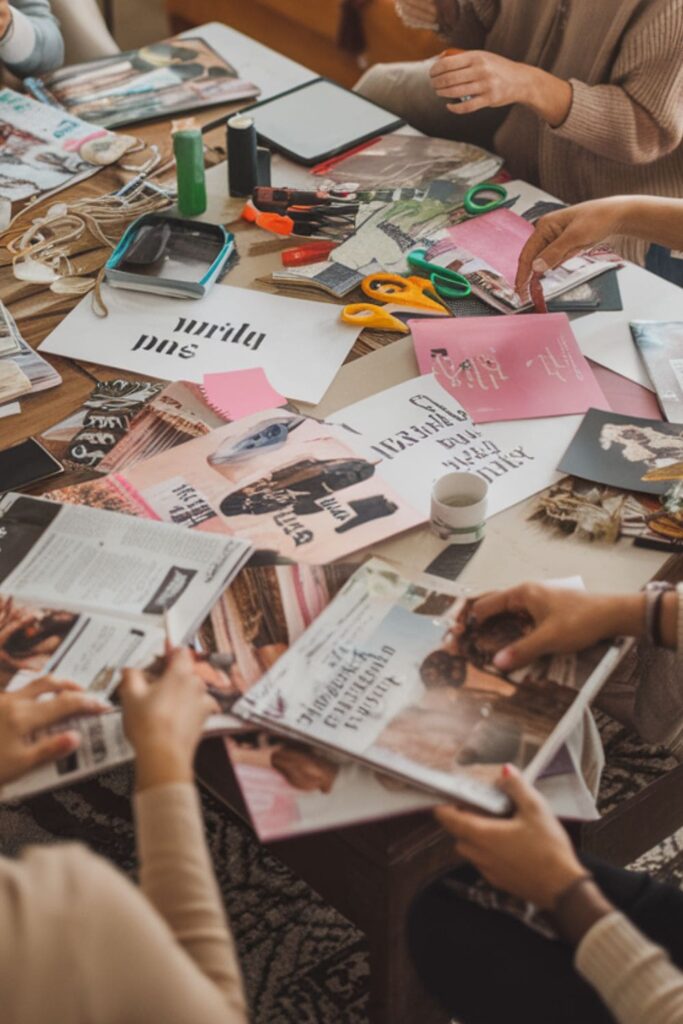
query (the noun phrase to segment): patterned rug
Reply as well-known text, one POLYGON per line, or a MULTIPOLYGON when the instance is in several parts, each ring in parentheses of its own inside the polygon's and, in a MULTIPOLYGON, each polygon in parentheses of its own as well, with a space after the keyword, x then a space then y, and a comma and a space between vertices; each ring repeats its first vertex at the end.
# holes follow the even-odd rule
MULTIPOLYGON (((367 1024, 368 961, 364 936, 256 842, 248 829, 233 820, 210 794, 202 795, 209 844, 236 938, 248 990, 254 1024, 367 1024)), ((81 840, 134 877, 134 840, 130 809, 131 772, 119 770, 79 786, 38 797, 18 807, 0 807, 0 847, 3 853, 15 855, 24 844, 63 840, 81 840)), ((600 723, 608 759, 601 795, 603 813, 672 767, 673 763, 663 750, 643 747, 627 730, 601 715, 600 723)), ((661 879, 683 886, 683 830, 638 861, 638 868, 647 869, 661 879)))

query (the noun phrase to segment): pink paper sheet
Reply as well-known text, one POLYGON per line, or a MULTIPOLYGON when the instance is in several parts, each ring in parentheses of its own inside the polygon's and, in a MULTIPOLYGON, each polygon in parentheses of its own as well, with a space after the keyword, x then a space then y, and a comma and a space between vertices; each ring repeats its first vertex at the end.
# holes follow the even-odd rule
POLYGON ((485 261, 511 284, 515 282, 521 251, 534 230, 533 226, 517 214, 508 209, 502 208, 487 214, 464 221, 448 229, 448 235, 460 247, 476 255, 478 259, 485 261))
POLYGON ((421 373, 433 372, 441 385, 462 404, 474 421, 479 423, 583 413, 592 407, 609 410, 610 406, 589 365, 580 350, 565 313, 518 315, 513 318, 460 318, 410 322, 418 364, 421 373))
POLYGON ((287 400, 271 386, 263 369, 258 367, 248 369, 209 374, 204 375, 202 389, 208 403, 214 410, 230 421, 234 421, 257 412, 285 405, 287 400))

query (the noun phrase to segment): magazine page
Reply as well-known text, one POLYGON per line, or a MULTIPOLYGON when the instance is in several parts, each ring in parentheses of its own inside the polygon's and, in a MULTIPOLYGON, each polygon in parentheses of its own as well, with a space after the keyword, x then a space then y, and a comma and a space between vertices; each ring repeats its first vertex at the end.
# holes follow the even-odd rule
POLYGON ((606 645, 580 655, 545 658, 526 669, 505 676, 493 668, 492 659, 496 651, 524 633, 531 623, 522 616, 504 614, 477 625, 462 615, 466 604, 457 587, 424 576, 417 582, 402 577, 388 564, 374 558, 360 569, 301 638, 235 706, 235 713, 283 734, 349 757, 449 799, 460 799, 496 814, 508 810, 507 799, 494 785, 503 764, 511 762, 534 778, 560 747, 620 655, 606 645))
POLYGON ((254 84, 239 79, 235 70, 203 38, 182 36, 151 44, 140 49, 121 53, 90 62, 70 66, 39 78, 28 79, 26 85, 39 99, 57 104, 72 114, 108 128, 116 127, 156 117, 167 117, 174 113, 258 97, 260 91, 254 84))
POLYGON ((471 143, 394 132, 376 140, 372 144, 333 162, 319 172, 323 180, 322 187, 353 182, 357 190, 380 188, 389 189, 412 187, 418 189, 426 188, 436 181, 451 181, 462 185, 464 194, 470 186, 492 179, 504 164, 501 158, 471 143))
POLYGON ((14 363, 29 380, 32 394, 58 386, 62 381, 60 374, 43 358, 29 346, 20 333, 14 319, 5 305, 0 301, 0 335, 4 336, 10 334, 15 341, 17 349, 0 356, 0 362, 14 363))
POLYGON ((674 423, 683 423, 683 321, 637 321, 630 324, 633 339, 647 369, 650 378, 656 390, 660 405, 668 421, 674 423))
POLYGON ((560 461, 559 468, 562 472, 584 479, 626 490, 656 495, 672 495, 672 512, 678 504, 680 511, 680 483, 683 478, 683 424, 647 419, 594 409, 590 409, 582 420, 574 438, 560 461))
POLYGON ((196 629, 223 588, 227 585, 251 553, 251 546, 245 541, 212 535, 193 534, 169 525, 132 519, 113 513, 9 493, 0 500, 0 593, 17 601, 79 613, 131 619, 136 623, 163 623, 174 632, 171 639, 178 643, 196 629))
POLYGON ((315 565, 342 559, 350 553, 422 523, 424 515, 410 506, 376 470, 377 457, 360 453, 351 434, 278 408, 236 421, 104 479, 51 492, 57 500, 114 509, 215 534, 228 534, 259 548, 296 561, 315 565))
POLYGON ((315 403, 322 398, 360 333, 360 328, 341 322, 338 308, 330 303, 278 296, 248 288, 217 284, 202 299, 175 299, 103 286, 103 296, 110 313, 104 320, 93 311, 91 296, 86 296, 58 325, 40 346, 40 351, 107 365, 165 381, 187 380, 200 384, 207 373, 262 367, 272 386, 285 397, 315 403))
POLYGON ((129 431, 132 421, 140 411, 161 389, 161 385, 143 381, 131 381, 119 379, 99 382, 80 408, 42 433, 40 439, 59 460, 75 468, 97 469, 105 457, 129 431))
POLYGON ((0 197, 13 202, 41 193, 50 193, 88 177, 105 165, 116 162, 137 141, 131 137, 115 135, 90 123, 7 88, 0 89, 0 197))
POLYGON ((438 321, 415 320, 410 325, 420 373, 433 372, 438 382, 463 405, 475 423, 483 423, 584 413, 591 407, 610 408, 591 368, 581 352, 565 313, 520 315, 513 318, 461 318, 438 321))
POLYGON ((556 469, 558 460, 577 429, 581 417, 558 417, 540 422, 532 420, 475 425, 459 402, 445 391, 433 374, 413 378, 336 412, 328 420, 348 430, 355 448, 376 462, 377 470, 405 500, 420 510, 425 519, 429 519, 432 484, 448 472, 465 471, 477 473, 489 484, 487 515, 493 515, 523 500, 559 479, 556 469))
POLYGON ((168 385, 151 399, 132 421, 126 433, 105 456, 98 467, 99 471, 106 473, 122 470, 209 432, 225 423, 226 419, 221 416, 208 405, 199 386, 189 382, 179 381, 168 385))

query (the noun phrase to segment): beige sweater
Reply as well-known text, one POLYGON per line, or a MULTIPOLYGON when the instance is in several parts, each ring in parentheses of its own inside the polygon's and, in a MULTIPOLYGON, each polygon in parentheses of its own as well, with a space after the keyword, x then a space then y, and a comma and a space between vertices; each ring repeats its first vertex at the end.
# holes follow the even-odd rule
POLYGON ((77 845, 31 849, 16 861, 0 857, 0 1019, 7 1024, 216 1024, 246 1024, 248 1016, 233 944, 206 846, 196 792, 191 785, 173 784, 146 791, 135 798, 140 869, 140 891, 110 865, 77 845))
MULTIPOLYGON (((683 0, 437 0, 441 30, 451 44, 468 49, 484 49, 546 70, 572 83, 573 100, 569 115, 559 128, 553 129, 522 105, 460 117, 448 112, 429 84, 426 63, 375 66, 359 83, 360 91, 400 114, 421 130, 493 146, 505 159, 512 176, 534 183, 568 203, 622 193, 683 196, 683 0)), ((620 246, 626 255, 642 261, 646 244, 632 241, 620 246)))

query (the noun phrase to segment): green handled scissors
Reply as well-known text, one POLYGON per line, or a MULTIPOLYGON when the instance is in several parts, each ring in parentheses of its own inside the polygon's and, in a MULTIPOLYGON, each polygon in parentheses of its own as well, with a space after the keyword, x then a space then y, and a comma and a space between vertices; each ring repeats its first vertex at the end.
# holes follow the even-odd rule
POLYGON ((426 250, 422 249, 408 253, 407 260, 409 267, 428 277, 433 289, 437 295, 443 298, 462 299, 469 297, 472 291, 471 285, 467 278, 456 271, 445 268, 426 260, 426 250))
POLYGON ((502 206, 508 199, 508 191, 502 184, 480 183, 469 189, 464 198, 464 208, 467 214, 472 217, 490 212, 502 206), (479 195, 489 196, 488 200, 479 201, 479 195))

